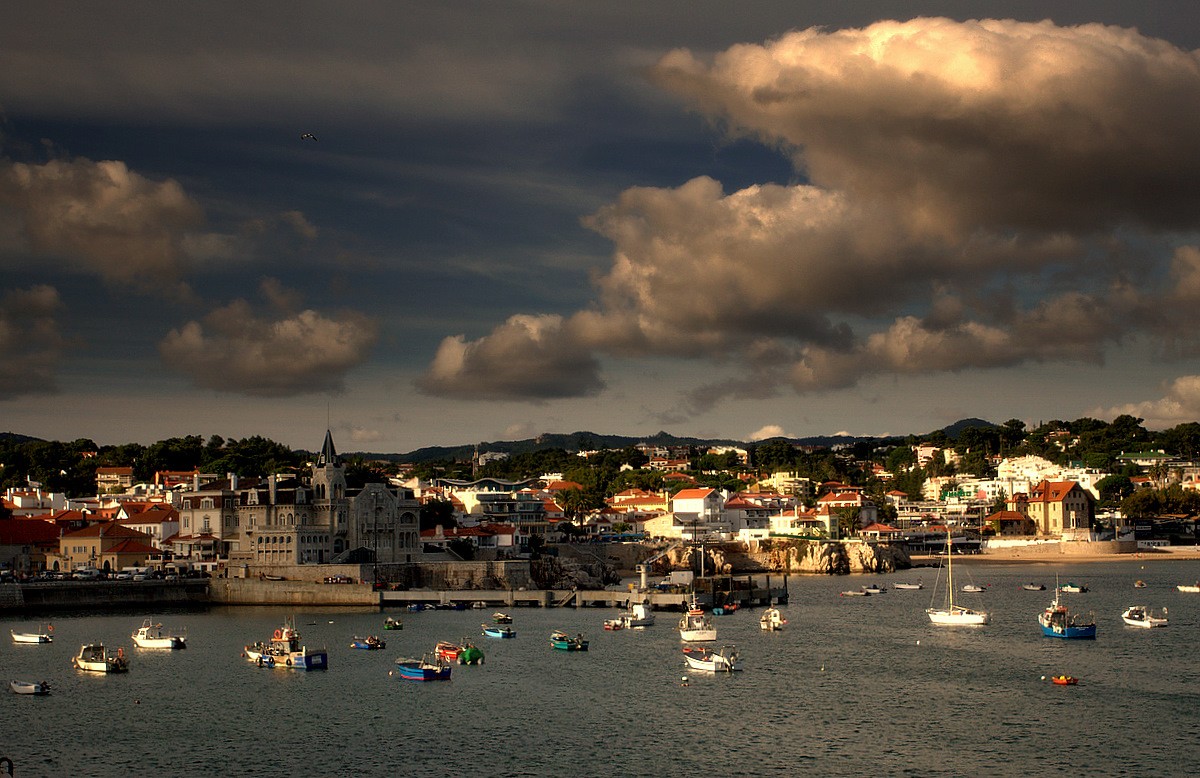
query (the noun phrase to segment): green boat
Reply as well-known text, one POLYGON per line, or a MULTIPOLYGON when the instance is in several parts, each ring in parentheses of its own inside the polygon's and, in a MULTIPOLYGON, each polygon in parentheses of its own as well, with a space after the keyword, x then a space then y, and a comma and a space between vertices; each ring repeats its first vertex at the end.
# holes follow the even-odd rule
POLYGON ((484 663, 484 654, 479 648, 469 643, 464 643, 462 649, 458 652, 457 660, 460 665, 478 665, 484 663))
POLYGON ((572 637, 561 631, 554 631, 550 637, 550 641, 552 648, 560 650, 575 651, 588 651, 588 642, 580 633, 572 637))
POLYGON ((399 630, 403 628, 402 622, 398 619, 387 617, 385 620, 383 627, 386 630, 399 630))

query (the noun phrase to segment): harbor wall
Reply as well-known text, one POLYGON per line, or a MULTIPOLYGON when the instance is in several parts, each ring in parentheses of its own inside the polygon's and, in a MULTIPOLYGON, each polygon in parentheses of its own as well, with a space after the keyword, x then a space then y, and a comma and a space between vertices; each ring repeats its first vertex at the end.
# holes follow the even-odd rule
POLYGON ((373 590, 370 584, 328 584, 295 580, 276 581, 253 578, 218 578, 211 580, 208 595, 210 603, 228 605, 291 605, 314 606, 378 606, 380 601, 379 592, 373 590))
POLYGON ((148 606, 178 606, 201 605, 207 602, 207 580, 186 580, 175 582, 156 581, 150 582, 131 582, 127 581, 99 582, 66 581, 0 585, 0 612, 64 610, 79 608, 97 609, 148 606))
POLYGON ((1138 551, 1137 540, 1081 541, 1011 540, 1000 538, 987 540, 981 549, 981 555, 996 554, 1013 555, 1025 558, 1062 557, 1066 556, 1089 557, 1117 554, 1132 554, 1138 551))

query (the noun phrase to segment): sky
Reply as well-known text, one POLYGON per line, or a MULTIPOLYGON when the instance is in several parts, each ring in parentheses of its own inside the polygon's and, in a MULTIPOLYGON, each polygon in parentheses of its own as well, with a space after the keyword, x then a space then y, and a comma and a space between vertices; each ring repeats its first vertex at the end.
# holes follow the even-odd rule
POLYGON ((0 30, 0 431, 106 445, 190 435, 265 436, 297 448, 318 449, 328 427, 342 451, 392 452, 583 431, 636 437, 657 433, 751 441, 774 436, 923 434, 967 417, 1030 423, 1132 414, 1153 430, 1200 419, 1200 7, 1193 2, 711 2, 418 2, 130 3, 29 3, 10 9, 0 30))

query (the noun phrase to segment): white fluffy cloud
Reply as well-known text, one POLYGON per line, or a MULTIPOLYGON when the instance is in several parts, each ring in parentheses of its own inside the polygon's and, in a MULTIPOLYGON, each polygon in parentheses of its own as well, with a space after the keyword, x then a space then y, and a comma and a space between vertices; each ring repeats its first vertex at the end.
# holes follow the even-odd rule
POLYGON ((749 434, 748 440, 753 441, 757 441, 781 437, 789 437, 782 427, 778 425, 766 425, 758 430, 749 434))
POLYGON ((1125 414, 1143 419, 1146 427, 1153 429, 1164 429, 1183 423, 1193 422, 1200 417, 1200 375, 1189 375, 1175 378, 1166 388, 1164 396, 1158 399, 1122 405, 1106 409, 1095 409, 1094 415, 1111 418, 1125 414))
POLYGON ((597 304, 567 317, 514 317, 481 339, 446 339, 423 385, 428 391, 467 397, 580 395, 596 391, 593 355, 665 355, 738 365, 734 378, 688 391, 677 410, 698 414, 728 395, 767 397, 783 384, 802 392, 853 386, 865 377, 1010 367, 1037 361, 1103 361, 1107 348, 1136 333, 1151 332, 1177 354, 1200 352, 1200 306, 1180 304, 1200 299, 1200 248, 1177 248, 1200 222, 1200 113, 1180 107, 1200 104, 1200 57, 1128 29, 1094 25, 917 19, 844 30, 805 29, 759 45, 737 45, 707 61, 686 51, 670 52, 653 69, 654 80, 736 135, 754 137, 789 154, 807 183, 765 184, 727 193, 718 181, 702 176, 674 188, 633 187, 584 222, 614 244, 612 267, 597 276, 597 304))
POLYGON ((8 163, 0 166, 0 205, 17 213, 30 248, 40 255, 63 259, 78 269, 95 274, 107 280, 142 285, 174 280, 180 275, 184 240, 205 221, 202 210, 175 180, 153 181, 130 170, 122 161, 51 160, 43 164, 8 163))
MULTIPOLYGON (((346 372, 365 361, 379 334, 375 321, 353 311, 330 317, 310 309, 292 313, 257 309, 245 300, 237 300, 209 314, 202 322, 192 321, 170 332, 158 345, 166 364, 187 376, 198 386, 226 392, 266 397, 278 397, 343 390, 346 372)), ((264 282, 264 293, 274 303, 289 299, 276 284, 264 282)))
POLYGON ((57 290, 43 285, 6 292, 0 299, 0 400, 7 400, 26 395, 48 393, 57 390, 57 369, 67 344, 59 331, 57 316, 62 306, 57 290))

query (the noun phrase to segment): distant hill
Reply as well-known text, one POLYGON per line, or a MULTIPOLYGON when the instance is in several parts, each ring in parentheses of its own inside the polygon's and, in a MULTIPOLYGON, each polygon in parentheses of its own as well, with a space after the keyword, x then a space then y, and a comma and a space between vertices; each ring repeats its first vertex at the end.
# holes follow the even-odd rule
MULTIPOLYGON (((662 446, 732 446, 747 447, 755 444, 731 439, 707 439, 674 436, 662 430, 650 436, 632 437, 580 431, 567 434, 543 434, 535 438, 513 441, 485 441, 478 444, 478 451, 518 454, 551 449, 563 449, 571 452, 605 449, 620 449, 643 443, 662 446)), ((474 443, 465 445, 425 447, 404 454, 360 453, 364 458, 409 463, 418 463, 441 460, 470 461, 476 447, 474 443)), ((877 437, 873 436, 839 436, 828 435, 784 439, 797 446, 832 447, 836 445, 853 445, 860 442, 884 443, 902 441, 906 436, 877 437)), ((977 417, 958 421, 940 430, 953 441, 964 429, 972 427, 988 428, 998 426, 977 417)))
POLYGON ((42 439, 11 432, 0 432, 0 444, 19 444, 31 442, 40 442, 42 439))

